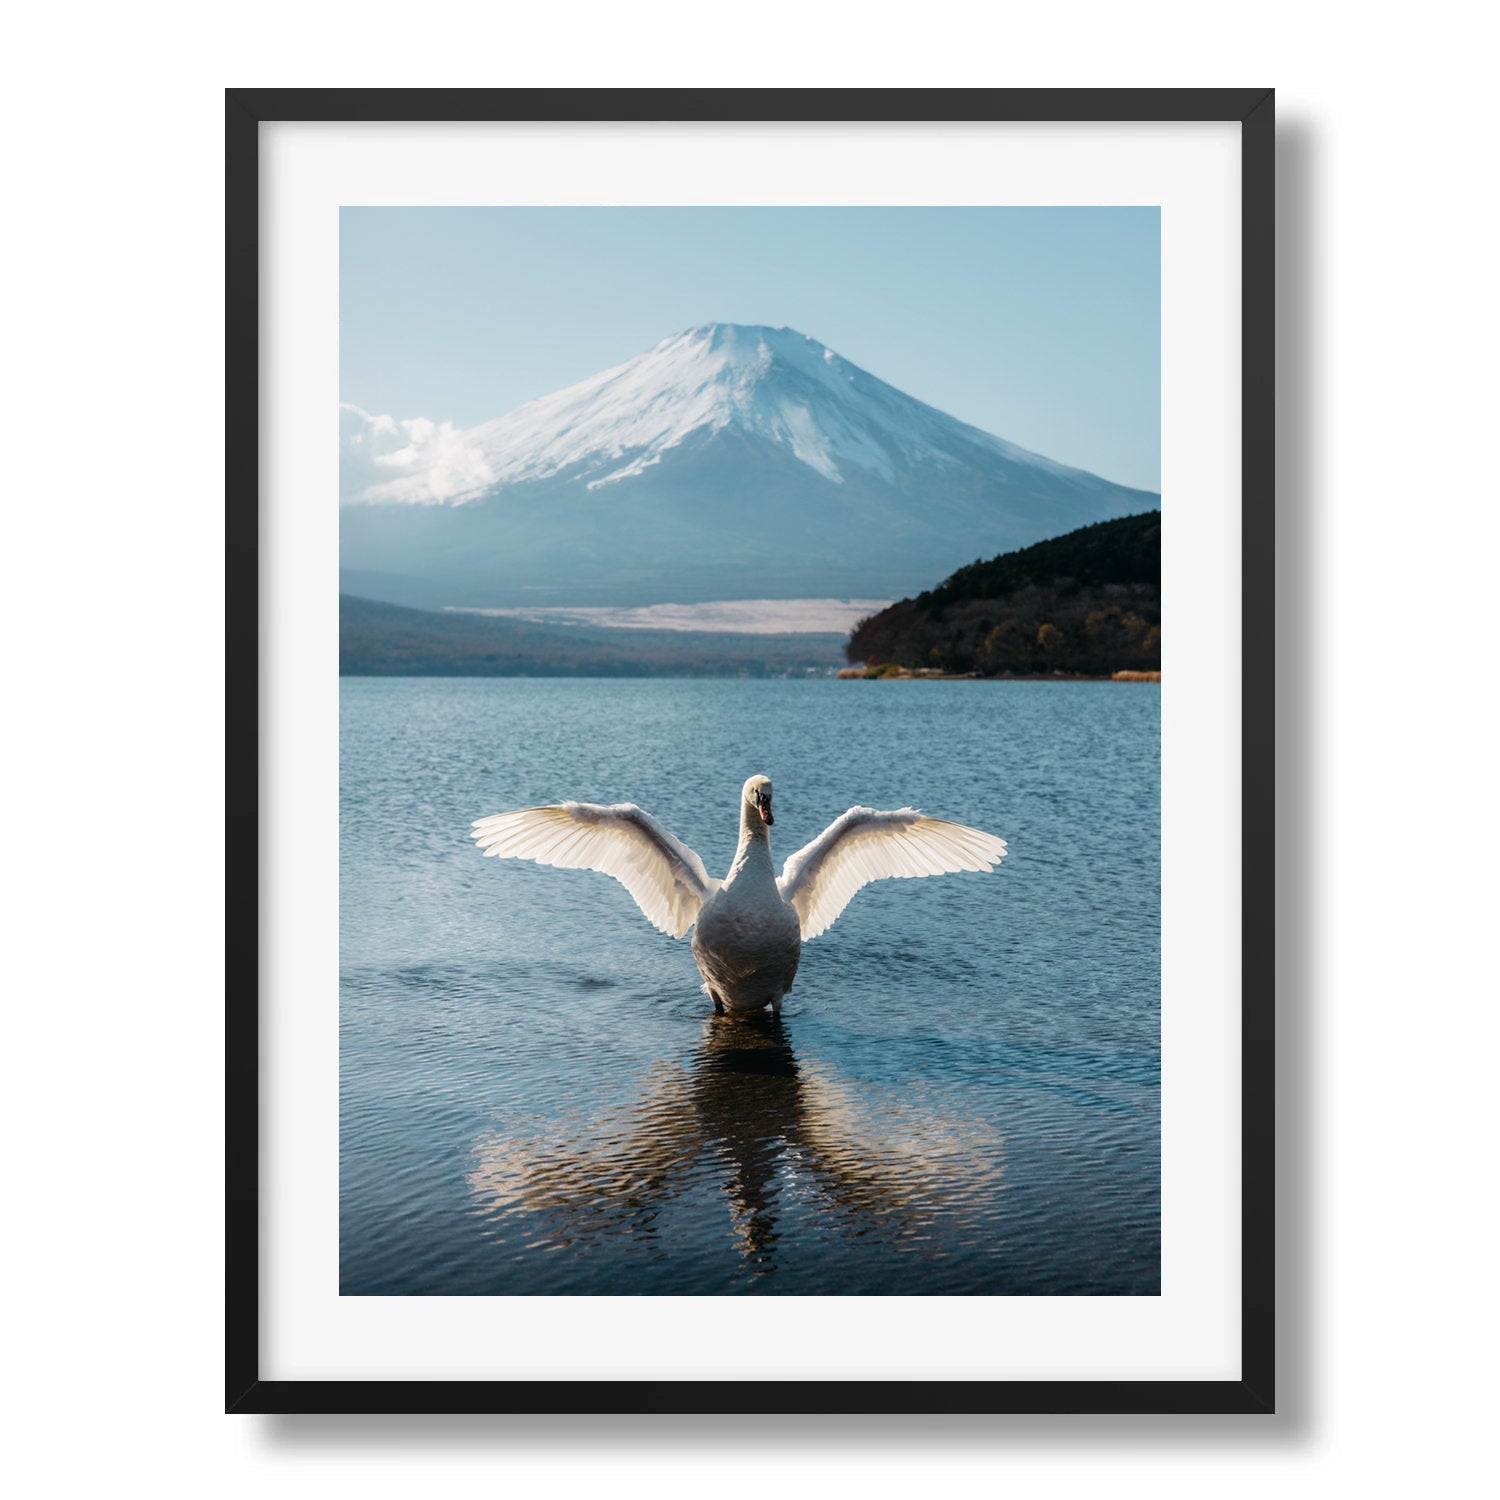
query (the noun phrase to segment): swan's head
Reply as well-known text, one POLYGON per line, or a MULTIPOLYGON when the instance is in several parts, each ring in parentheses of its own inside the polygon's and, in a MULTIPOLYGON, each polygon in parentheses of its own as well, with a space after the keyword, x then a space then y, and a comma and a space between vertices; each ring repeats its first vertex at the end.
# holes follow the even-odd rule
POLYGON ((765 775, 757 775, 747 779, 742 792, 746 821, 753 822, 756 817, 767 826, 775 822, 772 811, 772 783, 765 775))

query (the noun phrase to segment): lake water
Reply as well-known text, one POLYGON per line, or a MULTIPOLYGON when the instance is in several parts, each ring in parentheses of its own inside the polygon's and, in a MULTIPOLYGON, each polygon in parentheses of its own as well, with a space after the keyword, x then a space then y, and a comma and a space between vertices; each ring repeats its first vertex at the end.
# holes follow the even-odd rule
POLYGON ((1159 687, 1112 683, 431 679, 341 681, 341 1291, 345 1294, 818 1294, 1147 1295, 1160 1292, 1159 1009, 1159 687), (758 771, 775 781, 777 867, 850 805, 915 806, 1004 836, 1011 852, 997 872, 878 883, 861 891, 830 930, 808 944, 780 1022, 714 1018, 688 948, 652 928, 620 885, 600 874, 483 858, 467 838, 472 819, 563 798, 641 804, 723 876, 736 843, 740 785, 758 771))

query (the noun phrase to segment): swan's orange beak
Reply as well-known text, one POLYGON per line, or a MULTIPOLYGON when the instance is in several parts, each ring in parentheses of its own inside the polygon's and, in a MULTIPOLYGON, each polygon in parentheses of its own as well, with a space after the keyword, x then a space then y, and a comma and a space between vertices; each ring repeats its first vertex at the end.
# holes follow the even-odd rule
POLYGON ((774 824, 774 818, 772 813, 770 797, 762 794, 757 794, 757 807, 763 823, 769 826, 774 824))

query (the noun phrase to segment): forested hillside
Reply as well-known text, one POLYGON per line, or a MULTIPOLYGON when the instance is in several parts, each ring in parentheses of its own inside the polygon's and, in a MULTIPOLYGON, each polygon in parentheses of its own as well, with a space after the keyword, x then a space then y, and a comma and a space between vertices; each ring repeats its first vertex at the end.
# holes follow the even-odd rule
POLYGON ((845 650, 850 661, 994 676, 1070 675, 1108 676, 1117 671, 1160 671, 1161 512, 1153 511, 1093 525, 959 570, 934 589, 900 601, 857 625, 845 650))

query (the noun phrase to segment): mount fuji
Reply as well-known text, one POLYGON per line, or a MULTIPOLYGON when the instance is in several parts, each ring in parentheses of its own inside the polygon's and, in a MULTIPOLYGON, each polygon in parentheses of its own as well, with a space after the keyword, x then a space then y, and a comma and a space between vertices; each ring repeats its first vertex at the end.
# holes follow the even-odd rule
POLYGON ((1110 518, 1155 509, 1160 498, 1052 461, 960 421, 903 393, 793 329, 711 323, 682 332, 620 365, 468 430, 342 409, 341 586, 349 592, 425 606, 612 605, 844 596, 897 597, 924 589, 965 563, 1110 518))

